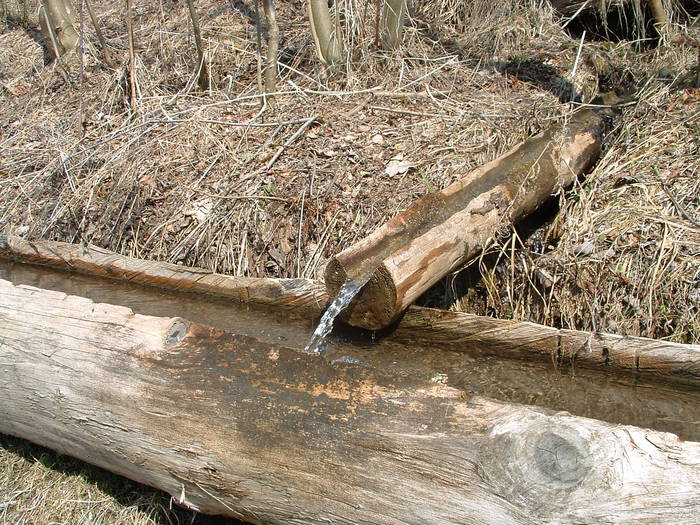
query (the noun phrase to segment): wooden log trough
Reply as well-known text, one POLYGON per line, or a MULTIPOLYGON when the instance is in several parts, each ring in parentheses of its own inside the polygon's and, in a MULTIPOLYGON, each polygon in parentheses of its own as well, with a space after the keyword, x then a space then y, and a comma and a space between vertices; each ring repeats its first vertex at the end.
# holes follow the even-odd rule
POLYGON ((373 330, 381 329, 393 323, 407 307, 441 278, 479 255, 493 240, 509 230, 512 224, 532 213, 544 202, 561 189, 570 185, 596 162, 601 152, 604 137, 617 113, 608 104, 594 109, 586 109, 576 112, 565 125, 555 124, 542 133, 521 143, 502 156, 474 170, 461 179, 441 191, 424 196, 369 235, 333 257, 326 268, 325 281, 329 294, 334 297, 348 279, 365 284, 350 305, 341 315, 351 325, 373 330))
MULTIPOLYGON (((467 523, 692 523, 700 511, 700 443, 684 441, 671 434, 588 419, 561 412, 491 400, 409 374, 311 354, 301 348, 275 344, 175 317, 142 316, 123 306, 97 303, 82 297, 0 280, 0 432, 28 439, 170 493, 177 502, 205 513, 228 515, 256 523, 462 524, 467 523)), ((327 301, 321 284, 304 280, 260 280, 225 277, 197 269, 132 259, 92 247, 0 237, 0 258, 31 262, 97 275, 302 310, 318 316, 327 301)), ((392 336, 450 342, 465 352, 473 342, 485 346, 501 341, 507 355, 544 355, 558 338, 582 342, 586 334, 570 335, 528 323, 510 323, 411 307, 392 336)), ((642 363, 670 381, 699 382, 700 348, 640 339, 588 335, 591 348, 607 347, 609 363, 581 352, 574 357, 590 365, 637 373, 642 363)))
MULTIPOLYGON (((392 338, 399 342, 415 341, 424 344, 438 345, 451 350, 476 352, 510 358, 552 362, 634 376, 642 375, 682 384, 700 386, 700 347, 647 338, 561 329, 528 322, 497 319, 459 312, 411 306, 391 332, 392 338)), ((156 261, 150 261, 126 257, 96 246, 71 244, 54 241, 29 241, 17 236, 0 235, 0 259, 46 266, 63 270, 178 291, 229 299, 233 301, 285 309, 316 318, 326 309, 329 299, 323 284, 309 279, 265 279, 227 276, 202 269, 156 261)))

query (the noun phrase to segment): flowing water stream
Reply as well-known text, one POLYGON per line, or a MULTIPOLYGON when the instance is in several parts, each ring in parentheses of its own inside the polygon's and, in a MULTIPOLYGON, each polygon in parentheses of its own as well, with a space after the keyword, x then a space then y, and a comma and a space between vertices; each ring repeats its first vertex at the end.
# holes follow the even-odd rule
POLYGON ((317 355, 323 352, 326 337, 331 333, 334 321, 339 314, 348 306, 367 281, 358 281, 351 279, 347 279, 339 291, 336 297, 324 313, 318 325, 305 349, 317 355))

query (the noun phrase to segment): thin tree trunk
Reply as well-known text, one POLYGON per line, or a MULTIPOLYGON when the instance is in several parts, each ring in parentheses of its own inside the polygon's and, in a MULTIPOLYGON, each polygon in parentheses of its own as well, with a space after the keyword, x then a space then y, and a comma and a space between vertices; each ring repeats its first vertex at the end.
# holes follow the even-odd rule
POLYGON ((40 23, 41 29, 47 41, 51 43, 50 52, 54 58, 58 58, 63 55, 76 48, 79 40, 79 35, 75 28, 76 22, 73 8, 69 0, 44 0, 40 12, 40 23))
POLYGON ((114 63, 105 38, 96 16, 92 8, 91 4, 91 0, 85 0, 85 4, 87 8, 88 13, 90 17, 102 50, 105 63, 109 68, 114 68, 114 63))
MULTIPOLYGON (((262 28, 260 4, 260 0, 254 0, 255 10, 256 40, 256 47, 257 51, 256 56, 256 76, 258 87, 258 92, 262 94, 265 90, 263 80, 262 53, 262 28)), ((264 110, 266 103, 266 97, 262 96, 260 101, 261 105, 261 111, 264 110)))
POLYGON ((79 128, 78 132, 81 139, 85 136, 85 97, 84 93, 85 83, 85 65, 84 61, 85 55, 84 36, 85 26, 85 9, 84 0, 80 0, 79 7, 79 43, 78 47, 79 61, 79 71, 80 83, 79 87, 80 91, 79 96, 79 128))
POLYGON ((669 17, 667 12, 663 4, 663 0, 648 0, 648 5, 651 12, 654 23, 654 26, 660 38, 670 38, 668 32, 670 28, 669 17))
POLYGON ((381 17, 383 2, 385 0, 375 0, 376 4, 376 11, 374 24, 374 42, 376 47, 379 47, 381 42, 381 33, 380 29, 381 27, 381 17))
POLYGON ((135 49, 132 12, 131 5, 131 0, 126 0, 126 9, 127 25, 129 54, 129 69, 128 73, 129 79, 129 98, 131 111, 135 111, 136 107, 137 99, 135 71, 136 66, 135 61, 135 49))
POLYGON ((403 27, 407 9, 406 0, 384 0, 384 7, 382 16, 384 23, 383 40, 386 47, 390 49, 394 49, 400 45, 403 33, 403 27))
POLYGON ((202 91, 206 91, 210 89, 210 81, 209 74, 203 42, 201 36, 199 18, 192 0, 186 0, 188 7, 190 13, 198 56, 198 85, 202 91))
POLYGON ((342 62, 344 53, 342 33, 339 23, 333 21, 328 7, 327 0, 309 0, 308 9, 311 28, 313 37, 319 58, 325 66, 332 66, 342 62))
POLYGON ((52 23, 47 10, 43 5, 39 11, 40 25, 45 38, 49 44, 50 55, 55 59, 59 58, 63 54, 63 50, 59 45, 54 28, 53 29, 54 24, 52 23))
POLYGON ((278 76, 279 29, 276 17, 276 12, 274 0, 263 0, 263 7, 268 27, 268 35, 267 56, 266 65, 264 73, 265 89, 266 93, 275 93, 278 76))

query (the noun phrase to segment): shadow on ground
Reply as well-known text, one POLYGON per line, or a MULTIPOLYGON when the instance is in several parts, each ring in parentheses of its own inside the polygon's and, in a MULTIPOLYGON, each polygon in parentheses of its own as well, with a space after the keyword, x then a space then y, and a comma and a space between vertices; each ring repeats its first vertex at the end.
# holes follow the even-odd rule
POLYGON ((11 454, 17 455, 29 462, 42 464, 46 469, 67 476, 79 476, 87 484, 93 485, 105 494, 114 499, 117 504, 125 508, 136 508, 152 519, 155 525, 245 525, 236 519, 217 516, 207 516, 176 506, 167 493, 143 485, 100 468, 21 439, 6 435, 0 433, 0 448, 11 454))

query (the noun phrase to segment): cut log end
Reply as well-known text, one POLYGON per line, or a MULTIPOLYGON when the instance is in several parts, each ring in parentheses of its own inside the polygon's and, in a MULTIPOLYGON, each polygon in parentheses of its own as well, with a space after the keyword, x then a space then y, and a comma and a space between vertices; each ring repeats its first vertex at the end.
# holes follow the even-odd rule
MULTIPOLYGON (((390 274, 383 264, 375 272, 346 309, 341 313, 340 318, 352 325, 359 326, 371 330, 378 330, 389 325, 398 318, 397 305, 398 300, 396 287, 390 274)), ((335 297, 348 278, 348 273, 341 262, 337 258, 333 258, 329 263, 326 269, 324 278, 329 297, 335 297)))

